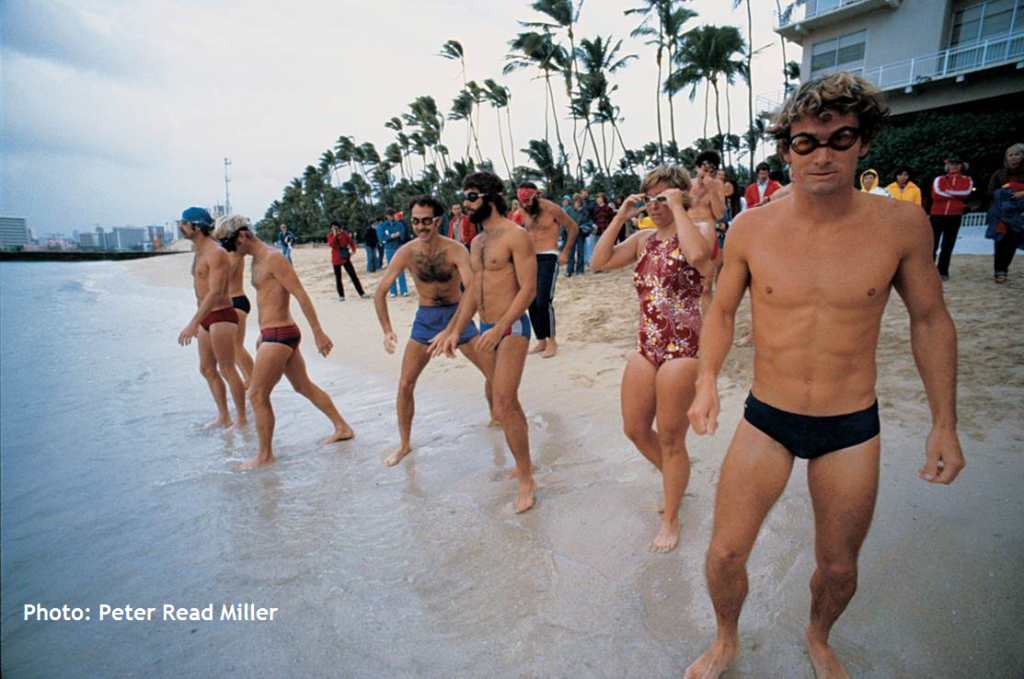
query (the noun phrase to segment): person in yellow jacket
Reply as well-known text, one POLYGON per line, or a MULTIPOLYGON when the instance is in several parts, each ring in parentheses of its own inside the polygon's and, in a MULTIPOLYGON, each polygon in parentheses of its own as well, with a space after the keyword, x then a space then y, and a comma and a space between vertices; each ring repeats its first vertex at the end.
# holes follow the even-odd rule
POLYGON ((897 180, 887 186, 886 190, 894 199, 912 202, 922 207, 922 195, 919 187, 910 180, 910 174, 909 167, 902 166, 897 169, 895 176, 897 180))
POLYGON ((893 198, 887 191, 879 186, 878 173, 873 169, 868 169, 860 175, 861 191, 890 198, 893 198))

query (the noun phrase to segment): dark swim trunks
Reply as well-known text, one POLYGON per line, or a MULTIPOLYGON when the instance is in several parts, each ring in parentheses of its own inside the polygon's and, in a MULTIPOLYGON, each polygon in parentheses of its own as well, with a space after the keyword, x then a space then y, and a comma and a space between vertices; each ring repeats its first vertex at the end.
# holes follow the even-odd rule
POLYGON ((251 306, 249 298, 244 294, 240 296, 232 297, 232 306, 237 310, 247 314, 251 313, 251 306))
POLYGON ((289 326, 262 328, 261 335, 262 342, 279 343, 284 344, 293 349, 297 348, 301 339, 301 334, 298 326, 293 324, 289 326))
MULTIPOLYGON (((411 339, 422 345, 429 345, 432 339, 445 330, 457 310, 458 305, 446 305, 444 306, 420 306, 417 311, 412 330, 411 339)), ((470 321, 459 336, 458 345, 462 345, 477 336, 477 329, 474 323, 470 321)))
POLYGON ((779 443, 797 457, 810 460, 826 454, 863 443, 880 434, 880 428, 877 399, 870 407, 858 412, 833 416, 808 416, 783 411, 758 400, 751 392, 746 399, 744 417, 747 422, 779 443))
POLYGON ((237 313, 233 307, 228 307, 210 312, 207 316, 202 319, 200 324, 204 330, 209 331, 213 324, 225 322, 232 323, 237 325, 239 321, 237 313))

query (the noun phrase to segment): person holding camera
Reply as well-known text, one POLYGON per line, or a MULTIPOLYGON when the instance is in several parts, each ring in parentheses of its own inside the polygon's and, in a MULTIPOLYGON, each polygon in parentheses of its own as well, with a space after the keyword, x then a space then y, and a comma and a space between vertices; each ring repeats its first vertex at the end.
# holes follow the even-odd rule
POLYGON ((339 222, 333 221, 330 225, 331 231, 327 236, 327 242, 331 249, 332 264, 339 301, 345 301, 345 294, 341 276, 341 268, 344 267, 359 296, 364 299, 369 296, 365 293, 351 260, 357 246, 351 234, 342 228, 339 222))

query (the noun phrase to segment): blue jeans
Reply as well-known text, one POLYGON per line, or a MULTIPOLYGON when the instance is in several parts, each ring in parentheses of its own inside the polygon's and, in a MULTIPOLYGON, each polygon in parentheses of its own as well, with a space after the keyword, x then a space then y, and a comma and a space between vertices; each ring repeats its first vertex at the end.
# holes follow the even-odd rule
MULTIPOLYGON (((408 294, 406 278, 405 278, 404 271, 397 277, 397 286, 403 296, 408 294)), ((394 256, 397 252, 398 246, 394 247, 386 247, 385 250, 388 264, 390 264, 394 256)), ((397 295, 396 284, 392 284, 390 288, 390 293, 392 296, 397 295)))
POLYGON ((367 257, 367 272, 374 272, 380 268, 380 263, 378 259, 376 246, 364 245, 367 257))
POLYGON ((567 276, 571 276, 575 274, 580 275, 584 274, 586 263, 586 236, 580 231, 569 253, 567 265, 567 276))
POLYGON ((586 237, 586 252, 585 259, 587 264, 589 264, 592 258, 592 254, 596 246, 597 242, 599 238, 596 233, 592 233, 592 234, 586 237))

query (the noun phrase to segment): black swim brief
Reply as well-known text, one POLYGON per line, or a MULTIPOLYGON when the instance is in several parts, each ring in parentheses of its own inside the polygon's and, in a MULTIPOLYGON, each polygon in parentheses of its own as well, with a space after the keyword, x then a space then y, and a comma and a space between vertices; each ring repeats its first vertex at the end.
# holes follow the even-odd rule
POLYGON ((237 310, 247 314, 251 312, 251 306, 250 301, 247 296, 243 294, 244 295, 231 297, 232 306, 237 310))
POLYGON ((760 401, 751 392, 745 403, 744 417, 750 424, 782 445, 797 457, 810 460, 832 452, 863 443, 880 434, 880 425, 877 400, 870 407, 854 413, 832 416, 812 416, 790 413, 776 408, 760 401))

